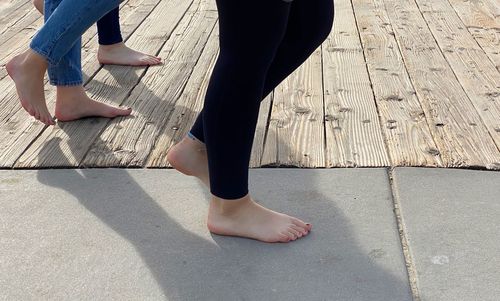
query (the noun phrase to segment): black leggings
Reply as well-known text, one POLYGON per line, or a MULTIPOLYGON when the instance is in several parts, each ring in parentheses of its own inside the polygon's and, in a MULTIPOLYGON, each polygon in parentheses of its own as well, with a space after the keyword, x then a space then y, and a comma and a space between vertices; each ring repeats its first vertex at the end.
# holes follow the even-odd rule
POLYGON ((115 8, 104 16, 99 20, 97 21, 98 37, 98 41, 100 45, 110 45, 118 43, 123 41, 121 33, 120 25, 119 20, 119 8, 115 8))
POLYGON ((261 101, 291 73, 299 67, 329 35, 333 24, 334 7, 333 0, 295 0, 288 2, 281 0, 216 0, 219 18, 219 32, 220 52, 208 85, 203 108, 190 132, 195 137, 205 143, 207 149, 210 185, 210 190, 213 195, 225 199, 238 199, 248 194, 248 168, 261 101))

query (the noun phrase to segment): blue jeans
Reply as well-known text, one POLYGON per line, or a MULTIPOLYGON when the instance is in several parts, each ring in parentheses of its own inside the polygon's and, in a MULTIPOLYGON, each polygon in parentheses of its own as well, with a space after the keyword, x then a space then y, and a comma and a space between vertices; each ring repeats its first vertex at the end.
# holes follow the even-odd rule
POLYGON ((48 70, 51 85, 64 86, 79 85, 83 84, 81 65, 81 36, 90 26, 102 18, 109 12, 117 8, 122 0, 45 0, 44 7, 45 23, 33 38, 30 45, 31 49, 41 55, 48 61, 49 65, 48 70))

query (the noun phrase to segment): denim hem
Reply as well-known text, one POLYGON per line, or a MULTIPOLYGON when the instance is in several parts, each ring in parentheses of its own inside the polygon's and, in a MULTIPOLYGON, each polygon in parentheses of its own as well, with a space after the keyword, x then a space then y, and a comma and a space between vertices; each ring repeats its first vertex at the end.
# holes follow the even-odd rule
POLYGON ((55 65, 58 63, 50 57, 45 51, 43 51, 37 47, 33 46, 31 42, 30 44, 30 49, 32 50, 41 56, 42 56, 46 59, 49 64, 55 65))
POLYGON ((82 80, 74 81, 61 81, 53 80, 49 80, 50 84, 54 86, 78 86, 83 85, 83 81, 82 80))

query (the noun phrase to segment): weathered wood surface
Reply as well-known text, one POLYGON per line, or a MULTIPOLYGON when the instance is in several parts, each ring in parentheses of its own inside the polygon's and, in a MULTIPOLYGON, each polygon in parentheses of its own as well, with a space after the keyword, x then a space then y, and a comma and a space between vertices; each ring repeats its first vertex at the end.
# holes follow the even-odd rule
MULTIPOLYGON (((470 33, 447 1, 423 0, 416 0, 417 3, 430 29, 450 66, 467 95, 480 116, 489 133, 495 142, 498 148, 500 148, 500 131, 495 130, 500 128, 500 73, 470 33)), ((500 43, 497 49, 500 52, 500 43)), ((470 124, 472 127, 477 125, 470 124)))
MULTIPOLYGON (((21 154, 25 153, 26 148, 34 143, 34 140, 43 133, 46 135, 54 130, 54 128, 46 127, 42 124, 31 119, 19 104, 14 86, 3 99, 8 101, 8 105, 1 105, 0 110, 1 121, 0 126, 0 135, 3 139, 0 140, 0 167, 10 167, 16 162, 21 154)), ((127 4, 123 5, 121 11, 123 20, 125 21, 122 27, 122 35, 126 40, 153 9, 160 0, 130 0, 127 4), (137 18, 137 16, 142 16, 142 18, 137 18)), ((85 50, 82 54, 82 61, 83 73, 88 76, 92 76, 101 70, 101 66, 95 63, 96 59, 95 55, 97 48, 97 38, 95 29, 92 29, 87 32, 82 41, 85 50)), ((46 85, 47 90, 46 97, 49 109, 53 109, 55 104, 55 88, 47 84, 46 85)), ((65 164, 68 160, 61 158, 61 164, 65 164)), ((9 82, 13 86, 9 78, 3 79, 9 82)), ((63 127, 63 122, 58 124, 63 127)))
POLYGON ((318 48, 308 60, 278 86, 274 92, 273 103, 267 135, 264 146, 264 153, 261 161, 261 165, 289 165, 303 167, 325 167, 323 111, 323 98, 321 64, 321 52, 318 48))
MULTIPOLYGON (((500 25, 498 0, 461 1, 457 0, 335 0, 335 25, 329 37, 306 62, 262 101, 255 135, 250 167, 269 166, 325 167, 420 166, 500 169, 500 25)), ((217 11, 214 0, 127 0, 121 6, 122 32, 127 44, 133 48, 162 56, 164 65, 152 67, 101 66, 96 60, 97 38, 95 26, 86 32, 82 40, 82 64, 88 93, 96 100, 134 108, 133 116, 113 119, 91 118, 47 127, 33 120, 19 105, 14 86, 3 67, 10 58, 24 49, 43 22, 43 18, 32 6, 32 0, 2 0, 0 7, 0 168, 90 167, 170 167, 166 155, 170 147, 183 138, 203 106, 204 97, 218 53, 217 11)), ((46 84, 48 107, 53 110, 55 102, 55 88, 46 84)))
POLYGON ((336 18, 331 34, 322 46, 323 62, 323 79, 325 104, 326 162, 326 167, 386 166, 390 165, 389 158, 385 145, 377 110, 365 61, 353 10, 349 0, 340 0, 335 2, 336 18))
POLYGON ((136 112, 133 117, 118 118, 109 123, 100 136, 101 142, 92 144, 83 163, 84 166, 128 166, 143 167, 160 133, 169 119, 184 88, 200 56, 217 19, 212 0, 195 0, 159 54, 166 61, 163 65, 152 70, 145 75, 126 100, 125 105, 135 108, 136 112))
MULTIPOLYGON (((61 123, 56 127, 50 127, 42 133, 17 161, 16 167, 51 166, 75 166, 80 164, 92 145, 106 142, 101 139, 100 134, 107 124, 112 122, 116 123, 117 120, 111 120, 104 118, 92 118, 75 122, 61 123), (51 154, 63 152, 63 159, 51 154)), ((192 3, 184 0, 160 1, 156 8, 139 27, 128 41, 128 45, 133 48, 150 53, 157 53, 164 44, 165 40, 169 38, 177 24, 192 3), (165 19, 169 22, 159 22, 165 19)), ((96 100, 117 105, 121 105, 128 97, 131 91, 138 86, 144 87, 140 80, 148 68, 142 67, 131 68, 122 66, 106 66, 97 73, 93 79, 87 86, 89 94, 96 100)), ((134 119, 133 115, 128 119, 134 119)))
MULTIPOLYGON (((397 166, 442 166, 440 157, 426 121, 425 114, 420 104, 406 68, 382 0, 352 0, 369 72, 383 130, 392 163, 397 166)), ((372 122, 368 118, 365 122, 372 122)))
POLYGON ((469 32, 472 34, 485 53, 495 65, 500 72, 500 2, 497 0, 470 0, 466 1, 462 0, 449 0, 449 1, 469 32))
POLYGON ((169 149, 175 144, 183 139, 196 119, 203 106, 204 96, 209 82, 210 76, 216 61, 218 53, 218 40, 219 42, 218 26, 216 25, 213 29, 203 50, 181 95, 175 104, 173 110, 166 120, 166 124, 160 132, 159 136, 148 158, 147 166, 156 168, 171 167, 166 158, 169 149))
POLYGON ((409 74, 426 116, 431 131, 443 161, 445 167, 475 167, 486 166, 490 168, 498 167, 500 160, 500 153, 476 109, 462 87, 431 32, 418 7, 413 0, 385 0, 385 6, 409 74))

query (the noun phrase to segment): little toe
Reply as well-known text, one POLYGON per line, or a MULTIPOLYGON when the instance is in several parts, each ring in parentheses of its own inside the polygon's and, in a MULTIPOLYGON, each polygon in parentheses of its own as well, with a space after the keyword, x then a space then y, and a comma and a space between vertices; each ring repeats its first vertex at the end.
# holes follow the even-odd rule
POLYGON ((279 240, 277 241, 284 242, 288 242, 290 241, 290 237, 289 236, 284 234, 280 234, 279 236, 279 240))
POLYGON ((286 236, 288 241, 292 240, 294 236, 293 235, 293 234, 286 230, 285 230, 279 234, 286 236))

